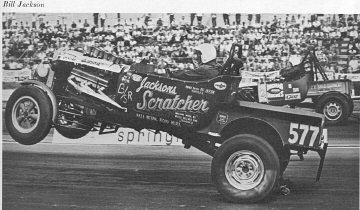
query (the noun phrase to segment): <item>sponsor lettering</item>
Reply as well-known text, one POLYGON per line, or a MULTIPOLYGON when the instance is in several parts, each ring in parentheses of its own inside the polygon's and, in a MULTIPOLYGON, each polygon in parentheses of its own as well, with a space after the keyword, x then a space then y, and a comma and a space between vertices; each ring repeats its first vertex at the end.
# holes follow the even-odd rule
POLYGON ((77 58, 73 56, 73 57, 66 56, 62 56, 61 55, 60 60, 69 61, 75 62, 77 59, 77 58))
POLYGON ((130 92, 128 85, 124 83, 121 83, 119 86, 118 93, 120 96, 120 102, 124 103, 124 104, 128 103, 128 102, 133 100, 132 97, 133 94, 131 90, 130 92))
POLYGON ((293 93, 291 94, 285 94, 285 100, 291 100, 300 99, 301 98, 300 93, 293 93))
POLYGON ((145 145, 182 145, 182 140, 165 132, 159 131, 161 132, 155 132, 151 130, 144 129, 140 131, 141 132, 131 129, 121 129, 117 134, 117 141, 120 143, 131 144, 140 145, 138 144, 145 145))
POLYGON ((192 93, 204 95, 205 94, 209 94, 214 95, 215 91, 215 90, 203 88, 204 87, 195 87, 187 85, 185 85, 185 88, 191 91, 192 93))
POLYGON ((216 82, 215 84, 214 82, 214 87, 218 90, 225 90, 227 86, 226 83, 222 82, 216 82))
POLYGON ((267 92, 271 94, 278 94, 282 92, 282 89, 278 88, 272 88, 267 91, 267 92))
POLYGON ((174 126, 181 127, 181 126, 180 122, 166 119, 161 118, 161 117, 158 118, 154 116, 147 115, 140 113, 136 113, 136 117, 142 119, 150 120, 158 122, 165 124, 170 124, 174 126))
POLYGON ((217 117, 217 122, 220 124, 226 124, 228 120, 228 115, 224 113, 219 113, 217 117))
POLYGON ((283 84, 280 84, 277 83, 273 84, 265 84, 265 86, 267 90, 266 93, 267 91, 267 96, 268 98, 272 98, 283 97, 284 95, 283 88, 283 84))
POLYGON ((208 101, 201 99, 203 100, 194 100, 191 95, 188 95, 186 99, 182 99, 179 95, 175 95, 175 97, 173 98, 162 98, 158 97, 154 98, 153 96, 153 92, 150 90, 146 90, 143 94, 143 99, 142 103, 137 103, 136 108, 140 110, 148 110, 161 111, 165 110, 178 111, 184 111, 203 112, 207 112, 209 109, 208 105, 208 101))
POLYGON ((191 113, 175 112, 175 118, 179 119, 180 121, 185 123, 188 124, 192 125, 196 123, 198 123, 198 116, 191 113))
POLYGON ((103 63, 92 60, 87 59, 83 59, 81 62, 88 64, 96 65, 97 66, 101 66, 103 63))
POLYGON ((140 86, 136 89, 136 92, 138 92, 144 88, 144 89, 153 90, 163 93, 172 94, 170 95, 175 95, 177 94, 176 90, 176 86, 172 86, 168 85, 162 83, 157 80, 156 82, 151 82, 147 81, 148 77, 145 77, 141 82, 140 86))

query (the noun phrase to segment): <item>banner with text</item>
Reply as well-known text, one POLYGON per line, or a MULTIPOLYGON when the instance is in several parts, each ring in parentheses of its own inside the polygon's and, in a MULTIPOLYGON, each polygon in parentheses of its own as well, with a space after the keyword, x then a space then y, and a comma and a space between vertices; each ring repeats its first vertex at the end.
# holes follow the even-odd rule
POLYGON ((94 132, 91 132, 85 136, 79 139, 69 139, 63 136, 55 131, 53 137, 53 143, 76 144, 114 144, 137 145, 183 145, 182 140, 165 132, 160 131, 156 133, 155 131, 151 130, 144 129, 139 132, 133 129, 127 128, 120 128, 116 133, 112 133, 99 135, 98 131, 94 132))

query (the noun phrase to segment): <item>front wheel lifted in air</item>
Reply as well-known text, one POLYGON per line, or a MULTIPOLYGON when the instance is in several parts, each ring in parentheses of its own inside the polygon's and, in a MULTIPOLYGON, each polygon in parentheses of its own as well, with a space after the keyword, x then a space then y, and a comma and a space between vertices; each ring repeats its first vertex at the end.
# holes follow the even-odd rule
POLYGON ((52 122, 52 107, 51 102, 49 98, 45 92, 38 88, 30 85, 26 85, 16 89, 9 99, 6 106, 5 115, 5 123, 8 130, 10 134, 14 140, 21 144, 28 145, 36 144, 45 138, 45 137, 49 132, 52 122))

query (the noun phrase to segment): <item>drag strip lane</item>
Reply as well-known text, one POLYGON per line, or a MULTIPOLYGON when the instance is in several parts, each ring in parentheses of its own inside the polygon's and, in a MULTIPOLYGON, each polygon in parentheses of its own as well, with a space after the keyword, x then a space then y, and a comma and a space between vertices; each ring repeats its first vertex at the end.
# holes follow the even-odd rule
POLYGON ((359 150, 355 148, 333 148, 328 150, 321 180, 316 184, 315 179, 319 159, 316 152, 309 152, 305 157, 305 161, 300 161, 294 155, 285 173, 285 179, 291 179, 291 193, 287 196, 274 195, 272 199, 266 203, 247 205, 232 204, 224 201, 211 183, 210 173, 211 157, 195 150, 188 150, 175 146, 171 147, 103 145, 78 145, 76 149, 73 145, 63 145, 43 144, 32 146, 26 152, 18 148, 23 146, 5 143, 3 154, 3 209, 45 209, 54 207, 63 208, 98 209, 189 209, 199 208, 222 209, 257 209, 262 208, 285 209, 358 209, 359 197, 359 150), (58 149, 51 152, 54 147, 58 149))

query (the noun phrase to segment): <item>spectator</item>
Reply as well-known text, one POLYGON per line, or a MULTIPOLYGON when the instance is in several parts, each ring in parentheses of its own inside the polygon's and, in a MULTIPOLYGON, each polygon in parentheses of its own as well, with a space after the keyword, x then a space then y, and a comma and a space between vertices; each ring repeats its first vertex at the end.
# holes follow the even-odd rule
POLYGON ((106 15, 105 13, 101 13, 99 14, 100 20, 100 27, 103 28, 105 27, 106 15))
POLYGON ((93 13, 94 21, 94 25, 97 26, 98 26, 99 14, 100 13, 93 13))
POLYGON ((158 27, 162 27, 163 26, 163 22, 160 16, 159 19, 157 21, 157 25, 158 27))
POLYGON ((342 38, 346 38, 347 36, 347 28, 345 24, 342 24, 340 28, 341 39, 342 38))
POLYGON ((117 13, 117 22, 120 23, 121 18, 121 14, 119 13, 117 13))
POLYGON ((35 29, 36 29, 36 26, 37 18, 35 13, 33 13, 32 16, 32 28, 35 29))
POLYGON ((348 73, 352 73, 359 72, 360 70, 360 60, 358 59, 351 59, 349 62, 349 66, 348 73))
POLYGON ((212 13, 211 16, 212 23, 212 27, 215 28, 216 26, 216 18, 218 16, 214 13, 212 13))
POLYGON ((228 26, 229 24, 230 26, 229 15, 228 13, 224 13, 223 16, 224 24, 228 26))
POLYGON ((73 29, 76 29, 77 27, 77 25, 74 20, 71 25, 72 30, 73 29))
POLYGON ((89 22, 88 24, 87 19, 85 19, 84 22, 83 27, 86 28, 90 27, 89 22))
POLYGON ((197 13, 190 13, 190 26, 193 26, 194 21, 196 14, 197 13))
POLYGON ((179 22, 179 26, 185 26, 186 24, 185 16, 182 16, 180 21, 179 22))
MULTIPOLYGON (((58 20, 54 25, 49 24, 45 16, 40 19, 40 27, 36 29, 28 26, 21 21, 14 18, 10 28, 3 31, 3 54, 5 59, 17 58, 21 56, 39 59, 50 55, 53 50, 62 47, 74 49, 85 44, 98 47, 118 55, 131 62, 139 62, 146 57, 150 62, 171 68, 192 68, 186 60, 191 56, 194 46, 204 43, 212 43, 216 47, 218 55, 222 57, 227 56, 232 43, 237 42, 242 43, 244 56, 254 59, 247 59, 245 67, 250 71, 271 71, 278 70, 290 63, 296 63, 291 55, 299 55, 300 51, 304 50, 304 43, 316 45, 329 59, 324 63, 336 62, 339 39, 350 37, 349 53, 353 54, 354 60, 359 52, 360 42, 355 16, 346 19, 345 23, 353 23, 348 26, 341 24, 341 28, 337 27, 340 23, 329 16, 323 18, 315 16, 313 22, 300 15, 293 21, 293 16, 288 15, 283 21, 275 15, 272 21, 256 21, 252 24, 252 15, 248 16, 249 24, 244 23, 238 27, 219 27, 211 21, 209 27, 204 24, 202 15, 194 15, 197 19, 201 16, 202 27, 189 28, 184 16, 177 23, 174 19, 172 27, 164 27, 163 20, 155 23, 158 27, 154 31, 150 24, 144 24, 151 22, 150 13, 138 18, 134 23, 131 19, 123 19, 114 26, 109 24, 97 29, 96 24, 92 27, 85 21, 71 24, 69 29, 58 20)), ((352 61, 349 67, 342 70, 331 64, 326 64, 327 71, 342 71, 357 72, 356 62, 352 61)), ((210 14, 211 19, 216 18, 215 14, 210 14)), ((3 19, 3 24, 7 25, 8 21, 3 19)), ((236 13, 235 18, 235 25, 238 21, 236 13)), ((224 23, 227 18, 229 14, 225 14, 224 23)))
POLYGON ((198 13, 196 14, 198 26, 202 25, 202 21, 203 15, 202 13, 198 13))
POLYGON ((148 13, 149 14, 145 15, 144 22, 145 26, 149 26, 149 22, 151 21, 150 15, 152 14, 148 13))
POLYGON ((236 15, 235 13, 235 17, 236 25, 240 25, 241 23, 241 14, 237 13, 236 15))
POLYGON ((8 13, 7 19, 7 23, 8 23, 7 27, 8 29, 12 27, 12 22, 14 18, 14 13, 10 13, 9 15, 8 13))
POLYGON ((7 14, 3 13, 2 14, 3 17, 2 22, 2 28, 3 30, 8 28, 7 27, 6 25, 7 23, 7 18, 8 18, 7 14))
POLYGON ((255 15, 256 17, 256 23, 260 23, 261 21, 261 14, 257 14, 255 15))
POLYGON ((169 13, 169 25, 171 26, 173 23, 175 19, 174 14, 175 13, 169 13))
POLYGON ((41 30, 46 28, 46 24, 42 21, 40 21, 40 23, 39 27, 41 30))
POLYGON ((251 22, 253 18, 253 15, 252 14, 248 14, 248 18, 249 24, 247 25, 251 26, 251 22))

